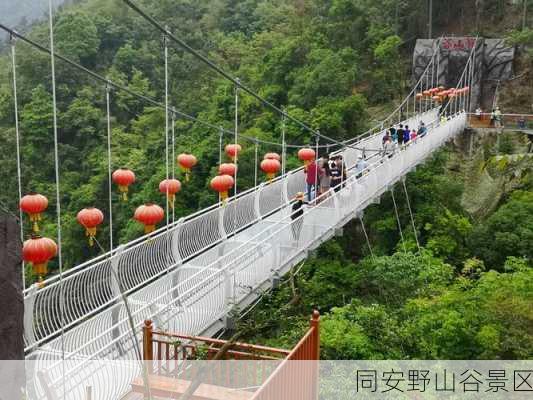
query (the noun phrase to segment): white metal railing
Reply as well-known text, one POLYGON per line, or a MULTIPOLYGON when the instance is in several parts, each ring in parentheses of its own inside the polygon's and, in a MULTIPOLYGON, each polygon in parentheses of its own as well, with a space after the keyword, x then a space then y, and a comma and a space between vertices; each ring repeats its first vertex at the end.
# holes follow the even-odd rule
MULTIPOLYGON (((25 328, 26 351, 29 352, 93 316, 108 309, 120 299, 120 291, 112 274, 119 277, 121 288, 128 294, 133 293, 154 280, 166 275, 173 269, 205 253, 207 249, 223 242, 226 238, 255 224, 287 204, 288 199, 292 199, 296 193, 305 189, 303 168, 299 168, 268 184, 264 184, 240 194, 223 208, 217 204, 142 238, 135 240, 122 248, 116 249, 105 258, 99 258, 65 272, 61 284, 57 276, 48 279, 41 290, 34 286, 25 292, 26 309, 25 328), (59 303, 63 291, 63 307, 59 303)), ((357 148, 379 149, 381 145, 382 129, 354 144, 357 148)), ((348 148, 341 152, 348 167, 353 167, 361 151, 348 148)), ((427 121, 432 120, 438 111, 432 110, 421 115, 417 115, 407 122, 416 125, 421 118, 427 121)), ((367 156, 374 155, 377 151, 368 151, 367 156)))
POLYGON ((144 320, 148 318, 153 319, 158 327, 190 334, 198 334, 227 314, 234 304, 238 304, 256 288, 327 235, 333 229, 343 224, 446 141, 463 129, 466 122, 466 115, 460 112, 449 121, 430 125, 428 134, 389 158, 376 157, 376 161, 360 179, 352 175, 338 193, 334 192, 316 206, 306 210, 301 221, 291 221, 289 207, 284 208, 207 251, 210 255, 195 264, 194 259, 130 295, 128 300, 136 329, 137 338, 133 340, 123 303, 117 303, 65 333, 63 344, 60 338, 55 339, 33 355, 49 376, 50 387, 62 392, 64 382, 69 381, 64 390, 74 392, 78 390, 66 377, 77 377, 75 381, 88 374, 92 382, 109 382, 109 376, 113 376, 114 391, 126 390, 130 380, 140 371, 132 370, 125 376, 108 375, 109 371, 92 367, 95 358, 116 359, 135 359, 134 340, 140 340, 140 329, 144 320), (66 371, 58 371, 58 355, 61 348, 65 349, 66 371), (292 234, 292 229, 298 222, 302 224, 301 236, 296 241, 292 234))

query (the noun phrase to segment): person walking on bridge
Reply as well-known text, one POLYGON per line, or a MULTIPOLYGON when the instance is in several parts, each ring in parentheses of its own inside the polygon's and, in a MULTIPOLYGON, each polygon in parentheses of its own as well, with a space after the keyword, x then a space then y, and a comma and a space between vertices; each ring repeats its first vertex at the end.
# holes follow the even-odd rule
POLYGON ((291 229, 293 240, 298 243, 303 225, 303 217, 304 211, 303 206, 307 204, 304 200, 304 193, 299 191, 296 195, 294 204, 292 205, 291 216, 291 229))
POLYGON ((316 161, 312 161, 305 170, 306 177, 307 191, 307 196, 308 202, 312 202, 315 198, 317 194, 318 190, 318 184, 321 173, 320 168, 316 161))

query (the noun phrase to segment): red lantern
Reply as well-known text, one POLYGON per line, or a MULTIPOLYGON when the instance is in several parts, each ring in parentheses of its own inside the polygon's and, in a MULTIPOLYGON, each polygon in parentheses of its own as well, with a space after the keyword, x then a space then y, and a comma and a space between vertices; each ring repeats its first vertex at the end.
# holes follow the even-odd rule
POLYGON ((430 90, 425 90, 424 92, 423 90, 423 95, 427 97, 429 97, 431 94, 430 90))
POLYGON ((190 174, 191 170, 197 163, 197 159, 194 155, 190 154, 183 153, 179 155, 178 154, 177 161, 180 166, 180 167, 185 174, 185 181, 188 182, 190 178, 190 174))
POLYGON ((170 205, 172 209, 174 208, 175 196, 177 193, 181 191, 181 182, 176 179, 166 179, 161 181, 159 185, 159 190, 161 193, 168 194, 168 200, 170 205))
POLYGON ((267 174, 267 179, 270 181, 274 178, 277 172, 281 169, 281 165, 279 161, 275 159, 266 159, 261 162, 260 166, 263 171, 267 174))
POLYGON ((43 276, 48 273, 47 265, 50 259, 56 256, 57 252, 57 244, 51 239, 42 237, 34 234, 30 239, 25 241, 23 245, 23 258, 25 262, 31 263, 34 274, 38 276, 39 282, 43 282, 43 276))
POLYGON ((225 150, 226 154, 231 158, 234 163, 238 157, 238 153, 242 150, 242 147, 238 144, 228 144, 227 146, 226 144, 225 150))
POLYGON ((441 100, 442 99, 438 96, 433 96, 432 99, 437 102, 440 102, 441 100))
POLYGON ((445 89, 445 87, 444 86, 440 86, 437 88, 441 91, 444 91, 445 89))
POLYGON ((33 224, 32 225, 32 230, 35 232, 39 232, 39 228, 38 223, 42 218, 41 213, 45 211, 48 205, 48 199, 43 195, 32 192, 23 197, 20 201, 19 206, 21 210, 29 215, 30 220, 33 224))
POLYGON ((423 93, 417 93, 416 95, 416 99, 422 99, 424 95, 423 93))
POLYGON ((94 239, 96 235, 97 226, 103 222, 104 216, 102 212, 99 209, 92 207, 88 208, 85 208, 78 212, 77 216, 77 220, 86 230, 86 235, 89 239, 89 245, 92 246, 94 245, 94 239))
POLYGON ((264 155, 264 159, 273 159, 279 161, 281 161, 281 158, 279 154, 278 153, 270 152, 272 153, 267 153, 264 155))
POLYGON ((135 211, 134 215, 134 219, 143 224, 145 234, 147 234, 154 231, 156 224, 160 222, 164 217, 165 213, 163 209, 159 206, 155 204, 147 203, 138 207, 135 211))
POLYGON ((304 162, 304 168, 307 169, 307 167, 315 158, 315 152, 313 149, 307 148, 303 148, 298 151, 298 158, 302 161, 304 162))
POLYGON ((221 201, 225 202, 228 197, 228 191, 233 187, 234 183, 234 178, 229 175, 221 175, 214 177, 211 181, 210 185, 212 189, 220 193, 221 201))
POLYGON ((469 92, 470 89, 469 86, 464 87, 463 89, 465 93, 469 92))
POLYGON ((219 166, 219 175, 229 175, 233 177, 235 176, 237 169, 236 165, 233 163, 224 163, 219 166))
POLYGON ((135 174, 130 170, 125 168, 121 168, 113 172, 112 176, 113 182, 117 184, 122 195, 123 200, 126 201, 128 200, 127 194, 129 185, 133 184, 135 181, 135 174))

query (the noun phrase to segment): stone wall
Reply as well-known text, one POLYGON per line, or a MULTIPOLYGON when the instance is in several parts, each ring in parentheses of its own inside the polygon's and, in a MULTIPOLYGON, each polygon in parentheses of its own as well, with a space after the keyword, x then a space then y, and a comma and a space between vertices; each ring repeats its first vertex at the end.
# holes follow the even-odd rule
POLYGON ((496 88, 497 82, 509 79, 513 76, 513 64, 515 53, 515 48, 506 46, 504 39, 488 39, 480 38, 476 41, 473 37, 453 37, 443 39, 439 44, 437 39, 421 39, 417 40, 413 58, 413 81, 416 82, 420 79, 434 52, 438 52, 436 65, 428 71, 424 77, 430 87, 432 81, 446 87, 455 87, 458 83, 467 61, 472 51, 475 51, 474 66, 474 78, 471 86, 472 96, 471 112, 480 106, 486 111, 490 111, 496 88), (434 79, 438 75, 438 80, 434 79))

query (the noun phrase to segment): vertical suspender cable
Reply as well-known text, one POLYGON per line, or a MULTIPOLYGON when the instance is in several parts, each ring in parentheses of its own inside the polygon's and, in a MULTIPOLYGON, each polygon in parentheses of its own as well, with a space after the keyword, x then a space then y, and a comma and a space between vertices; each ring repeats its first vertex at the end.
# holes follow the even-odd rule
MULTIPOLYGON (((171 173, 172 179, 175 179, 175 164, 176 160, 175 153, 175 114, 174 109, 172 109, 171 130, 171 145, 172 149, 171 154, 171 173)), ((172 210, 172 221, 174 224, 175 218, 175 207, 173 207, 172 210)))
MULTIPOLYGON (((169 221, 170 217, 169 212, 169 182, 168 184, 169 176, 169 116, 168 81, 168 52, 167 35, 164 35, 163 39, 164 45, 164 63, 165 85, 165 146, 166 168, 166 178, 167 182, 166 189, 166 202, 165 200, 166 208, 165 206, 166 214, 166 228, 168 232, 169 226, 169 221)), ((168 30, 166 27, 165 29, 167 32, 168 30)))
POLYGON ((369 239, 363 220, 362 214, 360 214, 359 218, 364 235, 372 258, 374 261, 375 257, 371 246, 369 239))
MULTIPOLYGON (((236 148, 235 151, 235 171, 234 194, 234 200, 237 201, 238 187, 238 164, 239 152, 237 151, 238 139, 239 117, 239 88, 236 84, 235 89, 235 110, 234 133, 234 140, 236 148)), ((237 208, 235 203, 234 208, 234 227, 233 231, 236 235, 237 225, 237 208)), ((238 78, 236 82, 239 82, 238 78)))
MULTIPOLYGON (((20 143, 20 131, 19 127, 18 104, 17 90, 16 69, 16 59, 15 38, 11 37, 12 72, 13 76, 13 92, 15 125, 16 145, 16 154, 17 174, 19 201, 19 203, 22 197, 22 189, 21 166, 20 143)), ((19 215, 20 233, 21 243, 24 239, 23 212, 19 206, 19 215)), ((22 261, 22 281, 23 291, 26 287, 25 280, 25 272, 24 261, 22 261)))
POLYGON ((405 182, 405 179, 402 179, 402 182, 405 194, 407 204, 410 216, 412 226, 417 246, 419 253, 421 252, 421 249, 416 228, 412 211, 411 207, 408 193, 405 182))
MULTIPOLYGON (((222 127, 220 127, 219 134, 219 167, 222 163, 222 153, 223 139, 224 131, 222 127)), ((221 201, 221 197, 220 192, 218 196, 219 200, 219 205, 221 201)))
POLYGON ((282 115, 282 127, 281 125, 282 131, 282 153, 281 158, 282 176, 285 175, 286 169, 286 144, 285 140, 286 128, 286 122, 285 115, 282 115))
POLYGON ((402 243, 404 251, 404 252, 408 252, 407 251, 403 234, 400 220, 396 202, 395 199, 394 193, 394 189, 392 186, 390 190, 393 202, 395 213, 396 218, 402 243))
MULTIPOLYGON (((236 147, 238 144, 238 139, 239 117, 239 88, 236 84, 235 89, 235 97, 234 102, 235 102, 234 125, 234 141, 236 147)), ((238 166, 238 153, 236 149, 235 158, 234 162, 236 167, 235 170, 235 175, 234 192, 236 198, 237 192, 238 188, 237 184, 238 166)))
POLYGON ((315 193, 314 197, 315 203, 318 196, 319 185, 318 180, 318 167, 319 167, 318 163, 319 151, 319 142, 320 138, 317 134, 317 136, 315 136, 316 143, 315 158, 315 174, 314 189, 315 193))
POLYGON ((107 144, 108 178, 108 196, 109 218, 109 229, 110 251, 113 251, 114 247, 113 238, 113 220, 112 187, 112 163, 111 140, 112 131, 111 128, 110 105, 110 89, 109 85, 106 85, 106 103, 107 125, 107 144))
POLYGON ((63 279, 62 256, 61 223, 60 187, 59 159, 58 148, 58 135, 57 112, 56 82, 55 69, 55 55, 54 44, 53 21, 53 13, 52 0, 49 0, 49 20, 50 42, 51 69, 52 81, 53 120, 54 144, 55 173, 56 193, 57 228, 59 280, 60 292, 60 308, 61 330, 61 352, 62 360, 65 360, 64 326, 64 302, 63 279))
POLYGON ((258 142, 256 139, 255 144, 255 150, 254 148, 255 154, 254 173, 254 188, 257 189, 258 175, 258 142))

